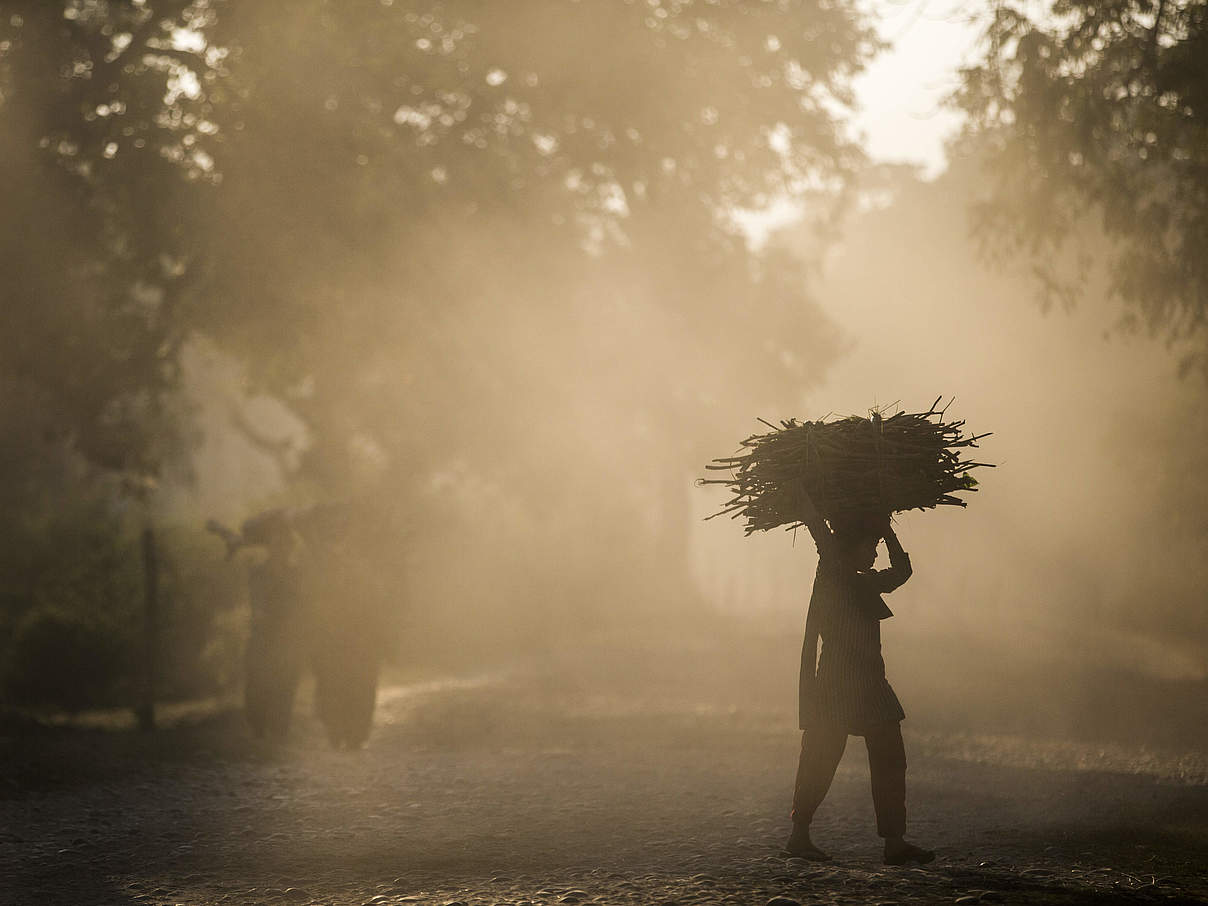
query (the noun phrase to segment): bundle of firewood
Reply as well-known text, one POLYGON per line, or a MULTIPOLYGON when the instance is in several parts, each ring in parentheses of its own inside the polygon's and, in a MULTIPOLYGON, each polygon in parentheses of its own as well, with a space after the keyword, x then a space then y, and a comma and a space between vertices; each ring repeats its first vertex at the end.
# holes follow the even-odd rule
POLYGON ((759 419, 773 431, 744 439, 742 453, 713 460, 706 469, 730 472, 729 477, 700 479, 698 483, 725 485, 733 496, 716 516, 746 517, 745 533, 782 526, 789 530, 803 524, 802 491, 808 495, 818 513, 832 523, 870 516, 946 505, 967 506, 955 493, 976 490, 977 481, 968 474, 971 469, 993 465, 962 458, 987 434, 963 435, 964 421, 944 422, 946 409, 937 409, 939 398, 926 412, 885 415, 875 410, 866 418, 857 416, 809 422, 787 419, 778 426, 759 419))

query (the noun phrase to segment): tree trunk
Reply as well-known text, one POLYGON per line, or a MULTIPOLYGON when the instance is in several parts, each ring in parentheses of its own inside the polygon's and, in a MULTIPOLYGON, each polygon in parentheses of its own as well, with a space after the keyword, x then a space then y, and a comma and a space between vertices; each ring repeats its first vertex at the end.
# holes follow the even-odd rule
POLYGON ((144 603, 143 644, 141 668, 140 700, 134 710, 140 730, 151 730, 155 728, 155 706, 158 651, 158 561, 153 529, 149 526, 143 530, 141 544, 144 573, 144 603))

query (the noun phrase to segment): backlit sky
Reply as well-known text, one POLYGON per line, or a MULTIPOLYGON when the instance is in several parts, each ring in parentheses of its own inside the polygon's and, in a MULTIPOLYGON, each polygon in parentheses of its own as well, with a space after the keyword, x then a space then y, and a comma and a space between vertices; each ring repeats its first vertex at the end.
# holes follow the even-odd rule
MULTIPOLYGON (((953 0, 870 0, 866 7, 887 46, 853 85, 858 106, 852 125, 871 159, 878 162, 915 163, 921 166, 925 178, 931 179, 946 167, 944 144, 959 128, 963 117, 943 102, 957 86, 958 68, 974 59, 980 30, 970 10, 981 11, 981 6, 970 7, 953 0)), ((772 231, 798 221, 801 210, 796 202, 781 198, 762 211, 736 211, 733 216, 754 247, 762 246, 772 231)))
POLYGON ((854 84, 860 109, 854 125, 864 137, 866 149, 873 159, 881 161, 913 161, 922 164, 926 175, 933 176, 945 167, 943 142, 960 127, 960 115, 944 107, 944 99, 957 85, 957 71, 974 53, 979 29, 970 19, 972 6, 952 0, 876 0, 867 6, 878 25, 880 36, 891 44, 854 84))

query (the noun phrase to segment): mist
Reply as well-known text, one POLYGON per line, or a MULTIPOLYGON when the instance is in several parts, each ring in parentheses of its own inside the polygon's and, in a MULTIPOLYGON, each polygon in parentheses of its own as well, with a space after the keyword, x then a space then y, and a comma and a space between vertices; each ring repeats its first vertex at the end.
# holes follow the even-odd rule
MULTIPOLYGON (((398 472, 366 446, 351 455, 353 473, 382 500, 395 500, 404 532, 371 568, 392 571, 403 630, 395 667, 555 669, 563 682, 601 696, 633 693, 634 677, 650 670, 642 693, 707 707, 754 706, 793 720, 793 672, 817 556, 807 535, 771 532, 746 538, 729 519, 705 521, 723 500, 692 483, 707 462, 771 419, 924 409, 938 396, 975 432, 991 431, 979 455, 993 464, 966 508, 899 514, 896 524, 916 562, 916 576, 895 599, 897 618, 885 626, 887 656, 919 725, 1160 743, 1200 741, 1203 722, 1206 627, 1197 602, 1206 577, 1200 556, 1206 483, 1199 480, 1203 431, 1193 414, 1205 390, 1177 373, 1178 351, 1154 337, 1118 331, 1119 309, 1089 297, 1073 310, 1045 310, 1029 275, 989 265, 969 234, 967 209, 978 198, 978 160, 958 159, 948 174, 923 182, 907 168, 890 169, 859 196, 815 271, 820 245, 808 222, 782 229, 754 257, 781 279, 797 278, 807 322, 781 337, 783 353, 759 358, 710 338, 709 327, 660 310, 659 293, 683 280, 673 261, 643 259, 630 270, 611 259, 570 285, 577 305, 557 316, 529 304, 530 277, 548 282, 551 273, 535 262, 493 265, 481 307, 461 331, 485 386, 500 381, 490 400, 457 399, 455 411, 432 417, 435 429, 481 435, 469 448, 491 462, 488 472, 467 457, 438 464, 428 475, 398 472), (672 676, 658 666, 686 647, 710 652, 672 676), (796 379, 785 380, 785 359, 796 364, 796 379), (701 336, 720 345, 704 354, 701 336)), ((195 463, 199 480, 175 498, 180 511, 235 516, 287 489, 282 473, 227 421, 231 399, 302 458, 309 442, 285 404, 243 399, 228 380, 195 463)), ((499 261, 498 238, 515 230, 499 222, 455 237, 469 259, 499 261)), ((341 418, 386 433, 376 399, 367 409, 345 404, 341 418)), ((199 402, 216 396, 198 377, 199 402)))
POLYGON ((1197 895, 1192 866, 1205 838, 1208 731, 1208 439, 1200 250, 1203 171, 1194 119, 1203 4, 1112 13, 1147 89, 1117 92, 1118 68, 1081 58, 1095 8, 1036 20, 996 6, 976 13, 987 42, 952 78, 947 162, 885 163, 859 129, 877 105, 867 67, 891 49, 883 5, 801 2, 259 2, 6 3, 0 28, 0 406, 0 759, 0 811, 13 822, 13 903, 188 897, 197 902, 637 902, 937 900, 996 893, 1032 902, 1158 890, 1168 877, 1197 895), (745 535, 704 469, 772 422, 925 410, 936 401, 980 440, 978 482, 966 505, 892 514, 908 567, 883 528, 876 567, 896 571, 889 618, 862 627, 875 680, 906 713, 836 724, 825 758, 800 706, 808 610, 827 608, 819 526, 745 535), (910 839, 931 837, 935 851, 907 842, 901 782, 909 751, 910 839), (866 867, 873 828, 885 849, 866 867), (1069 95, 1069 71, 1092 87, 1069 95))
MULTIPOLYGON (((987 266, 969 235, 967 209, 979 197, 979 162, 961 158, 934 182, 921 182, 907 170, 889 173, 890 195, 870 192, 879 204, 847 221, 842 239, 830 252, 815 294, 844 337, 845 352, 820 386, 802 393, 800 417, 862 413, 876 406, 920 412, 942 393, 950 417, 964 419, 973 432, 991 431, 978 455, 998 468, 984 472, 967 508, 900 514, 896 522, 916 565, 911 584, 893 597, 898 616, 885 629, 887 656, 917 703, 914 716, 954 726, 1121 738, 1198 739, 1203 723, 1206 635, 1199 599, 1206 578, 1200 551, 1206 500, 1201 471, 1203 428, 1196 416, 1205 389, 1177 374, 1178 349, 1142 332, 1119 333, 1120 308, 1089 297, 1073 310, 1045 310, 1029 274, 987 266)), ((800 621, 816 558, 808 536, 734 538, 736 527, 711 522, 696 531, 698 573, 716 603, 791 634, 787 614, 800 621)), ((774 241, 789 249, 807 244, 789 230, 774 241)))

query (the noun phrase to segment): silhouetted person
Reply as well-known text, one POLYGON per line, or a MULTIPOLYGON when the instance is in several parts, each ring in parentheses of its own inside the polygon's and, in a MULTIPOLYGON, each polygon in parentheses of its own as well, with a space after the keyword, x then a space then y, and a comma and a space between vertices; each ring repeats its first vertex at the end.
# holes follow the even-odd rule
POLYGON ((272 512, 247 520, 241 533, 242 545, 261 544, 267 547, 268 555, 264 562, 250 567, 248 579, 251 610, 251 631, 246 650, 245 669, 245 708, 248 721, 255 736, 282 739, 290 726, 295 696, 304 665, 306 622, 302 607, 299 570, 295 562, 297 550, 293 532, 283 514, 272 512))
POLYGON ((900 726, 905 713, 886 678, 880 643, 880 621, 893 615, 880 596, 899 587, 912 576, 910 561, 890 525, 888 515, 835 523, 832 531, 803 492, 805 520, 818 548, 819 562, 809 607, 800 673, 799 718, 803 734, 793 802, 793 831, 785 847, 786 854, 819 861, 831 858, 810 840, 810 823, 831 784, 849 735, 863 736, 867 747, 878 834, 884 838, 884 863, 930 862, 935 854, 904 841, 906 760, 900 726), (892 565, 886 570, 872 570, 881 537, 885 539, 892 565), (822 642, 821 655, 816 656, 819 636, 822 642))
POLYGON ((311 577, 306 586, 312 615, 310 655, 316 681, 315 690, 316 711, 331 744, 337 748, 359 749, 366 744, 372 727, 380 665, 387 646, 387 629, 379 594, 371 582, 366 581, 367 565, 355 539, 356 523, 349 508, 335 503, 313 508, 300 516, 298 522, 309 543, 311 577))
POLYGON ((371 730, 375 708, 382 641, 368 621, 346 615, 342 619, 338 616, 333 620, 320 620, 321 627, 312 656, 316 680, 316 709, 331 744, 337 748, 359 749, 366 744, 371 730))

